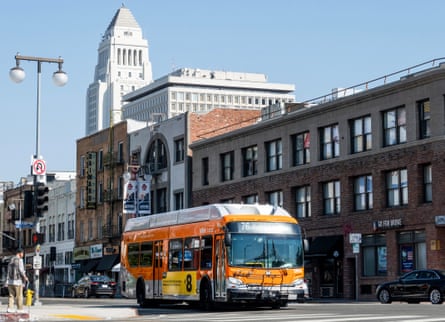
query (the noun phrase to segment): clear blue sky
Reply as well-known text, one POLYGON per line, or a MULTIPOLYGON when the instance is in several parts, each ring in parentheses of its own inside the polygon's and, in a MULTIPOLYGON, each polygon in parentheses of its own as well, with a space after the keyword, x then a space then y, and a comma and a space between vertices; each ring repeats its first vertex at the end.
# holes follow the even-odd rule
POLYGON ((20 178, 30 173, 30 160, 35 151, 36 88, 37 63, 23 61, 22 66, 28 74, 26 80, 18 85, 11 82, 8 75, 16 54, 56 58, 60 56, 66 61, 63 66, 69 77, 69 83, 61 89, 53 85, 51 77, 57 66, 53 64, 42 63, 41 102, 41 153, 47 163, 48 171, 75 171, 76 140, 84 136, 85 97, 86 89, 93 79, 98 47, 102 35, 115 13, 122 3, 131 10, 149 43, 154 80, 182 67, 261 73, 267 74, 269 82, 295 84, 296 97, 299 101, 313 98, 328 93, 335 87, 348 87, 428 60, 445 56, 445 36, 443 32, 445 1, 389 0, 360 1, 238 0, 213 1, 209 0, 170 1, 128 0, 79 0, 73 1, 25 0, 20 2, 2 1, 0 15, 0 100, 1 104, 0 143, 1 154, 0 181, 18 182, 20 178))

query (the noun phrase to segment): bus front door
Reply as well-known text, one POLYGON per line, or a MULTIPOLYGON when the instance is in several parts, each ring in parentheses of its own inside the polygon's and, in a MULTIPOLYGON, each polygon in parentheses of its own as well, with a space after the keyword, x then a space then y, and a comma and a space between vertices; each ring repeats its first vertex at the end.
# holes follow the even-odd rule
POLYGON ((215 261, 214 276, 215 294, 215 298, 225 297, 225 262, 224 239, 224 235, 220 235, 216 236, 215 245, 215 261))
POLYGON ((163 257, 163 242, 161 241, 155 241, 154 246, 154 254, 155 254, 154 258, 155 262, 154 261, 153 282, 153 294, 154 298, 162 296, 162 283, 163 269, 162 265, 163 257))

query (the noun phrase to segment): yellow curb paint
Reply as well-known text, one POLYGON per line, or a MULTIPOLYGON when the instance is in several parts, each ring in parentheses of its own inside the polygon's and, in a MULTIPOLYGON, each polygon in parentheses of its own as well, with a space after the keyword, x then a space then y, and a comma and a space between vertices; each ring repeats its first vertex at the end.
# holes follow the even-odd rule
POLYGON ((80 320, 91 321, 99 320, 103 320, 103 318, 101 318, 90 316, 77 315, 67 314, 52 314, 51 316, 59 317, 63 318, 80 320))

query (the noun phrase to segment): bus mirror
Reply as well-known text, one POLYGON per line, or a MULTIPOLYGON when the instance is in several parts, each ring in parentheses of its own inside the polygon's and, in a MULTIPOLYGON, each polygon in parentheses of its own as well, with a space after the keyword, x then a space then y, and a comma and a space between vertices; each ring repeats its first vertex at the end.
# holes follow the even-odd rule
POLYGON ((303 239, 303 243, 304 251, 307 252, 309 251, 309 245, 310 247, 308 239, 304 238, 306 239, 303 239))
POLYGON ((225 238, 224 243, 225 241, 225 246, 231 246, 231 241, 232 243, 231 237, 231 233, 227 232, 225 234, 225 238))

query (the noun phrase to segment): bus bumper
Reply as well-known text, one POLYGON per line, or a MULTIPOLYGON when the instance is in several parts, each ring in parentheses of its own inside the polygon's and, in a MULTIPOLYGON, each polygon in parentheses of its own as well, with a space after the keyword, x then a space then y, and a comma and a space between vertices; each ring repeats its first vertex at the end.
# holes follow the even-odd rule
POLYGON ((269 302, 279 302, 296 301, 301 302, 305 300, 305 295, 304 290, 299 289, 295 289, 284 292, 277 290, 250 290, 240 289, 242 290, 234 289, 227 290, 228 294, 228 298, 229 302, 254 302, 258 301, 269 302))

